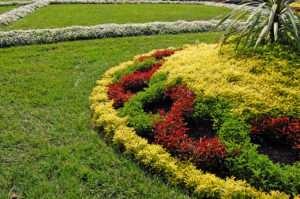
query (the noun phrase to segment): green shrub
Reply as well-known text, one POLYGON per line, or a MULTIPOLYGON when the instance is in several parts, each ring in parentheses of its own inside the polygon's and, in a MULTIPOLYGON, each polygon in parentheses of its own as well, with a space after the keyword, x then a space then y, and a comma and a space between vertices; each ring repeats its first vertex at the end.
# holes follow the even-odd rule
POLYGON ((244 179, 256 188, 262 188, 267 191, 278 189, 290 194, 300 194, 300 167, 295 165, 291 166, 287 165, 282 167, 279 163, 274 164, 268 157, 257 152, 257 145, 251 143, 250 134, 250 125, 246 123, 247 122, 238 116, 230 113, 230 108, 227 102, 210 99, 211 100, 202 100, 198 97, 194 110, 193 117, 204 120, 212 120, 214 123, 214 129, 217 130, 217 134, 221 139, 221 140, 227 147, 227 151, 230 157, 226 159, 226 166, 229 172, 228 175, 232 175, 239 179, 244 179), (235 150, 241 148, 237 157, 235 157, 235 150))
POLYGON ((119 117, 123 117, 127 116, 128 118, 129 126, 134 127, 134 128, 138 135, 142 136, 143 137, 147 137, 150 131, 151 132, 152 131, 152 127, 155 122, 152 119, 153 114, 147 114, 143 109, 146 105, 156 101, 159 101, 160 97, 161 97, 162 91, 166 84, 166 81, 162 81, 160 80, 165 80, 166 78, 165 74, 160 73, 156 73, 158 74, 153 75, 150 80, 150 84, 151 86, 147 88, 142 92, 137 93, 137 95, 133 96, 128 102, 124 103, 124 107, 119 109, 119 117))

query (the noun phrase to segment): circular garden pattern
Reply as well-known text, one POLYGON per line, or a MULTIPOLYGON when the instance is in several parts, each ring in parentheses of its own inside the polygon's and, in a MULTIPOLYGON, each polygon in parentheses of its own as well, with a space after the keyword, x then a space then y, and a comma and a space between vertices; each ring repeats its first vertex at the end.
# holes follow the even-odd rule
POLYGON ((183 49, 176 49, 172 48, 153 51, 147 54, 136 56, 133 61, 126 62, 107 71, 94 89, 91 98, 94 123, 105 130, 105 138, 150 168, 163 174, 170 181, 175 184, 182 184, 197 194, 202 197, 231 198, 287 198, 292 197, 297 198, 300 191, 300 134, 298 106, 299 88, 299 59, 292 53, 273 49, 263 57, 259 53, 254 57, 234 57, 229 48, 224 47, 223 53, 213 44, 188 45, 183 49))

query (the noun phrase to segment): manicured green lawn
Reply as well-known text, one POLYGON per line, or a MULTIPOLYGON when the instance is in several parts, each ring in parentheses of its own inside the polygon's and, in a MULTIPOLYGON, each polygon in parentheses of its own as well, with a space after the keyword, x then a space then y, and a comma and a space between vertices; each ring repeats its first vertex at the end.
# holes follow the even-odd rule
POLYGON ((165 5, 157 4, 138 4, 128 5, 130 4, 118 5, 109 4, 103 5, 83 5, 76 4, 74 5, 52 5, 41 9, 5 28, 5 30, 20 29, 52 28, 64 27, 76 25, 88 25, 86 26, 108 23, 117 23, 121 24, 126 23, 139 23, 159 21, 168 21, 185 20, 189 21, 198 20, 206 20, 211 19, 222 14, 230 11, 230 9, 201 5, 173 5, 169 4, 165 5))
POLYGON ((0 14, 2 14, 11 10, 14 8, 20 7, 18 6, 0 6, 0 14))
POLYGON ((70 42, 47 45, 37 45, 0 49, 0 89, 0 163, 0 198, 5 198, 15 192, 23 198, 193 198, 185 191, 168 185, 160 178, 150 173, 140 165, 105 144, 101 135, 93 130, 91 120, 91 112, 89 108, 89 97, 96 82, 106 70, 124 61, 132 59, 134 55, 155 49, 173 46, 178 47, 187 43, 192 43, 196 40, 214 42, 216 34, 202 33, 204 34, 189 34, 134 37, 70 42))

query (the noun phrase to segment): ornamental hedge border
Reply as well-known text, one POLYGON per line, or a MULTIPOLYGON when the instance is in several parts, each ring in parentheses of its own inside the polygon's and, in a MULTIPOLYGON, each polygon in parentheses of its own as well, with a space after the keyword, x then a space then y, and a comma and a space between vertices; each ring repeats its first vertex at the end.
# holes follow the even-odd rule
MULTIPOLYGON (((167 153, 161 146, 157 145, 149 144, 148 141, 138 136, 135 131, 142 135, 153 122, 150 116, 143 111, 143 103, 148 103, 157 98, 161 93, 167 82, 167 78, 166 73, 156 72, 149 82, 149 87, 143 92, 139 92, 126 103, 122 109, 115 110, 113 106, 114 102, 109 99, 108 93, 109 85, 114 84, 123 72, 130 73, 128 69, 132 68, 131 72, 133 72, 135 67, 132 67, 139 57, 136 57, 134 61, 127 62, 106 72, 101 80, 97 82, 98 86, 94 88, 90 101, 92 102, 91 108, 94 114, 93 119, 95 126, 104 128, 106 133, 105 136, 108 141, 112 141, 116 147, 125 147, 125 153, 129 154, 151 168, 164 174, 167 179, 174 184, 183 184, 200 196, 223 198, 288 198, 287 195, 278 191, 273 191, 274 187, 260 187, 266 190, 271 190, 270 195, 255 189, 244 181, 228 178, 224 180, 217 177, 214 174, 204 173, 189 162, 183 162, 167 153), (127 116, 124 118, 119 116, 127 116)), ((251 160, 257 165, 251 164, 244 164, 245 156, 253 153, 257 154, 256 149, 249 141, 249 126, 245 123, 243 119, 232 115, 228 103, 220 101, 216 101, 209 103, 197 99, 194 115, 197 116, 212 114, 208 115, 215 120, 215 128, 219 128, 218 132, 221 136, 224 142, 228 147, 228 151, 231 152, 241 146, 249 148, 239 151, 239 157, 233 157, 227 161, 227 165, 233 165, 232 172, 239 171, 239 165, 245 166, 241 173, 252 172, 253 166, 265 164, 273 164, 267 158, 261 161, 261 158, 257 160, 251 160), (235 142, 242 140, 241 145, 235 142), (226 133, 229 129, 231 134, 226 133)), ((298 193, 293 189, 288 190, 288 187, 279 187, 281 190, 286 188, 287 192, 294 193, 298 193)), ((272 169, 281 172, 280 166, 275 165, 272 169)), ((291 172, 299 172, 294 167, 291 172)), ((151 52, 143 57, 152 55, 154 51, 151 52)), ((253 178, 261 177, 265 177, 257 175, 253 178)))
MULTIPOLYGON (((188 22, 184 21, 166 22, 152 22, 148 23, 128 24, 105 24, 93 26, 75 26, 64 28, 48 29, 26 30, 14 30, 5 32, 0 30, 0 47, 7 47, 19 45, 46 44, 65 41, 69 41, 89 39, 95 39, 117 37, 122 37, 137 36, 146 35, 169 34, 189 33, 200 32, 207 32, 211 30, 218 22, 217 20, 212 20, 208 21, 198 21, 188 22)), ((219 30, 224 30, 227 23, 219 28, 219 30)))

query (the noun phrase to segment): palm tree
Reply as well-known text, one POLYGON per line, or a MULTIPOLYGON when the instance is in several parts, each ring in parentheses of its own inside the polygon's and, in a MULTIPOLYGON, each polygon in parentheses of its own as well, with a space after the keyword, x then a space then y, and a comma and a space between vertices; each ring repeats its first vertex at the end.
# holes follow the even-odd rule
MULTIPOLYGON (((236 43, 236 49, 244 52, 251 47, 254 46, 254 52, 258 46, 263 43, 272 43, 277 42, 287 44, 292 46, 300 52, 299 26, 298 22, 300 17, 294 14, 291 8, 288 4, 294 1, 280 0, 268 0, 268 2, 260 3, 258 7, 256 8, 250 13, 247 11, 239 9, 234 10, 223 18, 216 26, 214 29, 216 28, 228 20, 231 20, 224 33, 221 40, 221 44, 232 43, 236 43), (234 26, 244 17, 248 16, 247 20, 239 27, 234 26), (239 48, 241 44, 242 44, 242 48, 239 48)), ((241 6, 241 7, 249 5, 247 3, 241 6)))

